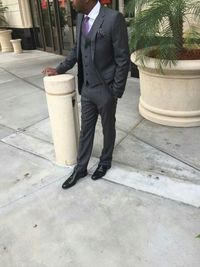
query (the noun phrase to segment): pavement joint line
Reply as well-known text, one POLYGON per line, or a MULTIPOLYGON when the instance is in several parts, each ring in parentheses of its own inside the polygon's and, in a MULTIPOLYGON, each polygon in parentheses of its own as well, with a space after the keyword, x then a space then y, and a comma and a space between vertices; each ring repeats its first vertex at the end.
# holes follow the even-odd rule
POLYGON ((142 191, 151 193, 165 198, 170 199, 184 203, 200 208, 200 184, 195 184, 190 181, 185 181, 177 179, 177 177, 170 177, 165 174, 159 174, 151 173, 151 176, 148 171, 144 170, 139 171, 137 168, 131 166, 131 167, 124 166, 123 164, 115 164, 113 170, 109 172, 105 177, 107 179, 114 182, 125 185, 132 188, 142 191))
POLYGON ((18 130, 15 129, 0 123, 0 127, 4 127, 11 130, 16 131, 18 130))
MULTIPOLYGON (((57 163, 49 159, 38 154, 36 154, 32 152, 29 150, 23 149, 19 147, 12 144, 6 142, 2 140, 0 140, 0 143, 2 143, 14 148, 19 149, 21 151, 25 152, 43 159, 46 160, 55 166, 56 166, 60 167, 56 164, 57 163)), ((93 167, 97 165, 99 163, 96 163, 92 165, 89 169, 89 171, 93 169, 93 167)), ((67 168, 67 167, 71 167, 69 166, 65 165, 67 166, 63 166, 67 168)), ((48 142, 46 140, 47 144, 48 142)), ((49 143, 49 144, 53 144, 51 143, 49 143)), ((22 133, 24 133, 23 131, 22 133)), ((39 140, 41 140, 40 138, 39 140)), ((95 156, 94 158, 96 158, 95 156)))
POLYGON ((141 122, 145 119, 144 118, 140 118, 142 119, 137 123, 135 123, 137 124, 133 126, 130 130, 126 132, 125 131, 123 132, 127 134, 117 143, 116 142, 115 148, 126 139, 137 126, 141 123, 143 123, 141 122))
MULTIPOLYGON (((105 177, 103 177, 102 180, 109 183, 115 184, 119 186, 121 186, 130 190, 141 192, 144 194, 149 194, 155 197, 160 198, 164 200, 166 199, 169 201, 175 202, 182 205, 186 205, 186 206, 195 208, 200 210, 200 207, 196 207, 186 203, 176 200, 171 199, 160 195, 155 194, 151 192, 145 191, 138 189, 134 188, 130 186, 115 182, 116 181, 112 181, 105 177)), ((66 176, 62 176, 51 182, 39 187, 36 189, 28 193, 23 195, 23 196, 17 198, 4 205, 0 206, 0 210, 1 210, 16 203, 17 202, 30 196, 36 193, 53 184, 56 183, 64 178, 66 176)), ((88 170, 91 170, 96 164, 95 164, 88 170)), ((89 172, 88 174, 90 175, 89 172)))
POLYGON ((25 132, 28 128, 33 126, 38 123, 42 122, 42 121, 47 119, 50 117, 48 116, 36 122, 34 122, 34 123, 27 126, 23 128, 19 128, 15 129, 5 125, 1 124, 0 125, 1 126, 9 129, 12 130, 17 133, 17 132, 21 132, 21 133, 25 132))
POLYGON ((11 201, 10 202, 5 204, 5 205, 0 206, 0 210, 7 207, 8 206, 12 205, 13 204, 14 204, 22 199, 25 199, 26 197, 30 197, 29 196, 34 194, 49 186, 50 185, 51 185, 63 179, 66 176, 61 176, 63 177, 58 178, 55 180, 51 182, 39 187, 32 191, 11 201))
POLYGON ((14 81, 15 78, 10 79, 5 81, 0 82, 0 85, 8 82, 14 81))
MULTIPOLYGON (((52 163, 50 164, 56 165, 56 163, 47 158, 42 156, 38 154, 36 154, 28 150, 23 149, 19 147, 5 142, 1 140, 0 140, 1 142, 6 144, 10 146, 18 149, 22 151, 33 155, 46 160, 50 162, 52 163)), ((148 170, 146 171, 152 174, 156 174, 158 175, 161 173, 150 170, 148 170)), ((90 171, 96 166, 99 164, 97 163, 96 163, 90 167, 89 170, 90 171)), ((131 165, 127 164, 125 164, 123 162, 124 167, 125 166, 133 167, 131 165)), ((187 179, 183 178, 182 179, 183 181, 190 182, 187 179)), ((119 163, 121 162, 119 162, 115 160, 115 161, 112 162, 119 163)), ((40 140, 43 141, 45 141, 38 138, 35 138, 40 140)), ((174 177, 168 176, 169 178, 173 178, 174 177)), ((50 143, 48 142, 46 141, 46 143, 50 143)), ((177 178, 176 178, 176 179, 180 180, 177 178)), ((22 133, 24 133, 23 131, 22 133)), ((169 156, 171 156, 170 154, 169 156)), ((140 170, 139 168, 138 170, 140 170)))
MULTIPOLYGON (((175 179, 181 182, 183 181, 186 182, 191 183, 191 181, 186 178, 182 177, 181 178, 181 179, 177 177, 175 177, 165 174, 165 176, 171 179, 175 179)), ((148 174, 158 175, 156 176, 160 175, 162 175, 164 174, 159 172, 159 171, 157 172, 153 170, 147 170, 136 168, 135 169, 139 171, 144 171, 150 173, 148 174)), ((124 163, 122 163, 116 160, 113 160, 113 163, 119 164, 124 166, 125 167, 135 168, 130 164, 124 163)), ((198 185, 200 184, 194 183, 198 185)))
POLYGON ((51 145, 54 145, 53 142, 50 142, 39 137, 33 135, 28 132, 25 131, 27 130, 17 130, 16 132, 12 133, 7 136, 2 138, 1 140, 10 136, 14 134, 21 133, 29 137, 31 137, 35 139, 51 145))
MULTIPOLYGON (((141 118, 140 121, 137 122, 136 125, 134 125, 131 129, 125 130, 116 125, 116 130, 119 130, 123 132, 124 133, 128 133, 136 128, 144 119, 145 118, 141 118)), ((138 118, 140 117, 139 115, 138 118)))
POLYGON ((41 87, 35 84, 28 81, 23 78, 19 78, 22 80, 28 84, 29 84, 44 92, 45 92, 44 88, 41 87))
MULTIPOLYGON (((45 186, 41 186, 34 190, 29 193, 25 194, 24 195, 20 197, 15 199, 16 200, 11 201, 8 203, 2 206, 0 206, 0 210, 13 204, 14 204, 22 199, 24 199, 38 192, 52 184, 56 183, 61 180, 65 177, 66 177, 66 175, 61 177, 53 181, 44 185, 45 186)), ((89 171, 92 170, 95 165, 97 165, 97 163, 93 164, 89 169, 89 171)), ((92 174, 88 172, 88 175, 86 176, 90 176, 92 174)), ((66 167, 68 167, 67 165, 66 167)))
MULTIPOLYGON (((19 133, 21 133, 29 137, 31 137, 35 139, 43 142, 51 145, 54 145, 54 143, 43 139, 39 137, 35 136, 28 132, 24 131, 19 131, 19 133)), ((12 135, 11 133, 10 135, 12 135)))
POLYGON ((21 131, 24 131, 33 126, 36 124, 37 124, 43 121, 44 120, 48 119, 50 117, 48 116, 46 117, 45 117, 40 120, 38 120, 38 121, 31 124, 22 128, 17 128, 21 131))
POLYGON ((123 129, 121 129, 117 126, 116 125, 116 130, 118 130, 126 134, 127 132, 128 134, 129 130, 128 131, 123 129))
POLYGON ((41 156, 43 155, 36 154, 29 150, 23 149, 19 147, 12 144, 6 142, 1 139, 0 142, 1 143, 5 144, 9 146, 20 150, 21 151, 26 152, 24 153, 28 153, 30 154, 38 157, 48 161, 49 162, 54 165, 56 165, 56 163, 55 163, 49 159, 45 157, 41 156))
POLYGON ((157 146, 153 145, 150 143, 136 136, 135 135, 133 132, 132 134, 135 138, 148 145, 166 154, 167 155, 168 155, 177 160, 196 170, 199 171, 200 171, 200 168, 197 167, 186 161, 181 158, 178 158, 175 154, 167 152, 166 150, 162 149, 157 146))
POLYGON ((104 177, 104 178, 101 179, 107 182, 115 184, 123 187, 128 188, 131 190, 132 190, 136 191, 141 192, 144 194, 149 194, 155 197, 160 198, 164 200, 172 201, 173 202, 178 203, 178 204, 187 206, 191 208, 191 207, 196 209, 200 210, 200 207, 197 207, 187 203, 176 200, 174 200, 170 198, 156 194, 155 194, 151 192, 146 191, 134 188, 130 186, 124 184, 118 183, 114 181, 107 179, 109 178, 104 177))
MULTIPOLYGON (((8 73, 21 80, 28 84, 29 84, 44 92, 44 89, 41 87, 30 82, 26 80, 26 78, 21 78, 23 77, 18 76, 12 72, 4 68, 0 68, 2 69, 8 73)), ((29 78, 34 76, 30 76, 26 77, 29 78)), ((36 74, 35 76, 37 76, 36 74)))
MULTIPOLYGON (((53 142, 49 142, 49 141, 43 139, 36 136, 32 135, 26 131, 28 130, 28 129, 38 123, 43 122, 41 121, 45 120, 49 118, 49 116, 36 122, 30 125, 23 128, 20 128, 14 129, 0 124, 0 126, 2 126, 10 129, 14 131, 13 133, 8 135, 9 136, 5 136, 7 137, 14 134, 15 133, 23 133, 28 136, 44 142, 49 144, 53 144, 53 142)), ((116 147, 129 135, 132 130, 140 124, 143 120, 143 118, 141 121, 136 124, 133 128, 131 128, 128 132, 124 130, 117 127, 115 128, 121 131, 127 135, 121 139, 118 143, 116 143, 115 147, 116 147)), ((5 141, 4 143, 6 143, 5 141)))

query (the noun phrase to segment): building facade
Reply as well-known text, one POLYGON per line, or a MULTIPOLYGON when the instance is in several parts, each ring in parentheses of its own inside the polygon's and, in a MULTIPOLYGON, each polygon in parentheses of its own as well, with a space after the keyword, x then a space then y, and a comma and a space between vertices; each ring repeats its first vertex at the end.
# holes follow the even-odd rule
MULTIPOLYGON (((4 15, 8 25, 7 24, 6 28, 9 28, 13 30, 12 35, 12 39, 21 38, 22 40, 24 50, 25 49, 34 49, 33 28, 31 13, 29 2, 28 0, 1 0, 3 6, 7 7, 7 9, 4 15)), ((6 27, 0 25, 0 28, 4 28, 6 27)))
MULTIPOLYGON (((74 44, 76 29, 76 12, 72 8, 70 0, 2 0, 3 5, 9 7, 4 15, 8 23, 7 27, 13 29, 12 38, 21 38, 23 49, 37 49, 58 54, 67 54, 74 44)), ((114 9, 118 9, 118 0, 101 0, 101 4, 105 4, 114 9)))

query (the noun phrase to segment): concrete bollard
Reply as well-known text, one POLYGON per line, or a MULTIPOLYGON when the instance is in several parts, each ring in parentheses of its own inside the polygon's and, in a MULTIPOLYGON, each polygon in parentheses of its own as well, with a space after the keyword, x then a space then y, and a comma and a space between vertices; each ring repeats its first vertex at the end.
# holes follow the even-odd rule
POLYGON ((21 39, 16 39, 14 40, 15 39, 9 41, 12 43, 12 44, 14 51, 15 54, 19 54, 22 53, 21 39))
POLYGON ((55 151, 56 161, 59 165, 73 165, 76 163, 78 146, 79 136, 80 131, 77 100, 75 89, 75 80, 74 76, 67 74, 62 74, 60 75, 52 76, 48 76, 44 77, 44 86, 45 88, 47 101, 50 120, 55 151))
POLYGON ((3 53, 6 52, 12 52, 13 50, 13 49, 12 45, 10 41, 12 38, 11 36, 12 30, 0 30, 0 37, 1 49, 3 53))

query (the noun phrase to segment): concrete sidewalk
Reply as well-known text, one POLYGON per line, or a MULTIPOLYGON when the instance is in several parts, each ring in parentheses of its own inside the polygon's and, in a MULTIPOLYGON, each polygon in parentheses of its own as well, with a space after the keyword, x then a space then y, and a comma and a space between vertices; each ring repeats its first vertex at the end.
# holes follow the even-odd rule
MULTIPOLYGON (((18 56, 12 53, 0 54, 0 164, 1 168, 0 177, 0 266, 9 267, 91 267, 95 266, 114 267, 172 267, 176 266, 185 267, 191 266, 196 267, 200 265, 200 240, 195 238, 200 231, 200 127, 192 128, 171 128, 152 123, 142 118, 138 112, 139 88, 139 80, 129 77, 124 97, 119 102, 117 112, 117 137, 113 160, 113 166, 104 179, 94 182, 88 177, 79 181, 75 187, 65 191, 61 189, 61 185, 71 171, 71 167, 59 167, 55 163, 51 133, 41 71, 46 66, 56 66, 64 57, 40 51, 26 51, 18 56)), ((101 126, 98 120, 92 159, 89 165, 90 175, 96 167, 101 150, 102 144, 101 126)), ((76 75, 76 67, 69 72, 76 75)))

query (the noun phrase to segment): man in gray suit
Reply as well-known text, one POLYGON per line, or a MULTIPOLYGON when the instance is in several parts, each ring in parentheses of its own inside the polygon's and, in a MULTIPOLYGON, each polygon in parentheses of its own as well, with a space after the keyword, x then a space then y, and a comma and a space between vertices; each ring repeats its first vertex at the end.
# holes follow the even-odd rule
POLYGON ((79 149, 77 159, 77 164, 69 178, 62 185, 64 190, 76 184, 79 179, 87 175, 87 166, 91 155, 93 144, 96 123, 99 114, 100 115, 103 129, 103 148, 98 166, 91 178, 96 180, 104 176, 111 165, 116 133, 115 126, 115 118, 117 99, 122 97, 125 88, 129 66, 129 53, 127 31, 124 18, 121 13, 105 7, 101 6, 97 0, 73 0, 72 4, 75 10, 79 13, 77 17, 77 23, 76 42, 74 47, 64 61, 58 65, 56 69, 52 68, 47 68, 42 72, 46 75, 55 75, 64 73, 70 69, 78 62, 78 89, 81 96, 81 130, 79 144, 79 149))

